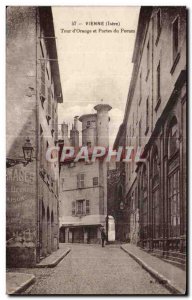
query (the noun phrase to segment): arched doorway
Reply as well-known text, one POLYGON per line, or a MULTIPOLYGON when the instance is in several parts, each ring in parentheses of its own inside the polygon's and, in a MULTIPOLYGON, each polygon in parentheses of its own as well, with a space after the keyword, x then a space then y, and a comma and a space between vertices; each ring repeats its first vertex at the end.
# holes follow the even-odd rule
POLYGON ((143 247, 147 247, 148 231, 148 198, 147 179, 147 172, 146 165, 143 165, 143 169, 141 174, 140 187, 140 220, 141 232, 140 230, 141 246, 143 247))
POLYGON ((44 204, 42 199, 42 224, 41 229, 42 227, 41 234, 41 256, 46 256, 47 254, 47 226, 46 217, 44 204))
POLYGON ((152 233, 153 243, 152 247, 155 249, 159 249, 159 241, 161 234, 160 214, 160 192, 159 194, 160 188, 160 178, 159 159, 159 155, 157 146, 156 144, 153 148, 152 153, 152 160, 151 164, 152 170, 152 233))

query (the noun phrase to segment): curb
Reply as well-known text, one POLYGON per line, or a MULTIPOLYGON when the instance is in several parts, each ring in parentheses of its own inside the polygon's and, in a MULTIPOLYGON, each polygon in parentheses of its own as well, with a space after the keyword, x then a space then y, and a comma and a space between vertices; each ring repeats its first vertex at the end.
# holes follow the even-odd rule
POLYGON ((61 256, 51 263, 47 264, 38 264, 34 267, 39 268, 53 268, 58 265, 58 264, 71 250, 70 248, 66 250, 61 256))
POLYGON ((6 294, 11 295, 18 294, 19 292, 19 294, 24 291, 30 286, 34 283, 35 283, 36 279, 34 275, 31 275, 31 278, 26 281, 12 292, 10 292, 6 291, 6 294))
POLYGON ((171 292, 175 294, 179 294, 184 295, 186 294, 185 291, 176 287, 165 277, 161 274, 159 273, 149 266, 143 261, 137 257, 137 256, 130 252, 122 246, 120 246, 121 249, 128 254, 132 258, 144 269, 153 277, 161 284, 162 284, 171 292))

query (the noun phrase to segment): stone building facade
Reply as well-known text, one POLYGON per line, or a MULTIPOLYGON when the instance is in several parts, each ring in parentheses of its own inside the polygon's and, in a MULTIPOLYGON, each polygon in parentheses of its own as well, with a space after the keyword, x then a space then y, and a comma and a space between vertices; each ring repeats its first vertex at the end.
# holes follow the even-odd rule
POLYGON ((49 146, 55 145, 58 139, 58 127, 57 123, 58 109, 58 103, 62 102, 62 92, 60 80, 52 12, 50 7, 11 7, 7 8, 7 43, 6 68, 7 82, 6 86, 7 100, 6 104, 7 118, 6 128, 7 140, 7 184, 6 188, 7 192, 6 220, 7 230, 7 266, 34 266, 43 257, 48 255, 53 251, 57 249, 59 244, 58 203, 59 168, 58 163, 50 164, 46 159, 45 154, 49 146), (25 162, 22 148, 25 144, 26 138, 33 148, 31 161, 25 162))
POLYGON ((123 124, 126 126, 126 146, 142 147, 143 151, 142 157, 145 161, 137 163, 133 159, 131 163, 127 163, 125 169, 126 173, 125 186, 125 200, 128 204, 130 228, 129 235, 131 242, 165 257, 179 262, 184 262, 186 250, 186 224, 187 220, 186 209, 186 106, 186 19, 186 7, 141 7, 133 56, 134 66, 128 96, 123 124))
MULTIPOLYGON (((84 159, 74 162, 74 158, 60 163, 60 191, 59 196, 60 218, 60 242, 97 243, 100 241, 100 229, 101 225, 106 227, 107 205, 107 164, 105 160, 98 159, 94 162, 86 162, 84 159)), ((94 146, 101 146, 107 148, 109 141, 109 136, 108 132, 109 128, 109 122, 108 111, 112 108, 108 105, 100 104, 94 107, 97 113, 84 115, 79 118, 79 121, 82 122, 82 146, 87 147, 91 153, 94 146)), ((63 126, 65 134, 64 141, 64 146, 67 145, 68 140, 67 126, 65 123, 63 126)), ((78 142, 76 138, 70 138, 70 145, 77 149, 78 142)), ((72 131, 77 131, 76 119, 72 131)), ((76 137, 80 134, 76 132, 76 137)))

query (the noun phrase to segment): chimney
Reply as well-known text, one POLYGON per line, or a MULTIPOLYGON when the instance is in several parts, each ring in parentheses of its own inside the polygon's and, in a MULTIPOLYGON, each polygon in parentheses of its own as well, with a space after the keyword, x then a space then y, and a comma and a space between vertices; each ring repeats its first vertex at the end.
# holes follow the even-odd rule
POLYGON ((74 129, 77 130, 78 130, 78 120, 79 116, 75 116, 74 119, 74 129))
POLYGON ((75 116, 74 119, 74 124, 72 124, 72 129, 70 130, 70 134, 71 146, 76 147, 74 148, 79 148, 79 132, 77 128, 78 128, 78 116, 75 116))
POLYGON ((64 121, 63 124, 61 126, 62 138, 64 139, 68 138, 68 123, 67 125, 64 121))

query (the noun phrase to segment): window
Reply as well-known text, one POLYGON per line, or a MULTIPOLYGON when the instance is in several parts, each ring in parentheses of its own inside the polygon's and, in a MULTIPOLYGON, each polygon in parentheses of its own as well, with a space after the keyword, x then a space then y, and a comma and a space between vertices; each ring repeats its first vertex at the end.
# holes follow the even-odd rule
POLYGON ((157 147, 156 147, 153 154, 152 163, 152 190, 153 216, 153 234, 154 238, 159 238, 160 236, 160 203, 159 184, 159 165, 158 152, 157 147))
POLYGON ((78 174, 77 177, 77 188, 84 188, 85 185, 84 184, 85 174, 78 174))
POLYGON ((153 234, 154 238, 159 238, 160 236, 160 214, 159 197, 159 189, 156 189, 153 193, 153 234))
POLYGON ((139 83, 139 105, 140 105, 142 98, 142 72, 140 72, 139 83))
POLYGON ((90 148, 91 148, 91 142, 89 142, 91 141, 87 142, 87 147, 90 148))
POLYGON ((133 191, 132 193, 132 209, 134 212, 135 208, 135 196, 133 191))
POLYGON ((98 186, 98 177, 94 177, 93 180, 93 186, 98 186))
POLYGON ((77 200, 72 202, 72 216, 81 216, 90 214, 90 201, 88 200, 85 201, 85 199, 80 199, 82 200, 77 200))
POLYGON ((47 66, 46 69, 48 79, 49 81, 49 74, 47 66))
POLYGON ((138 146, 141 146, 141 119, 139 122, 139 133, 138 146))
POLYGON ((172 237, 176 237, 180 235, 180 202, 179 183, 179 171, 177 168, 176 172, 175 172, 169 176, 168 183, 168 191, 169 195, 168 197, 169 201, 170 217, 170 230, 169 235, 172 237))
POLYGON ((76 203, 76 214, 78 214, 82 215, 84 212, 84 208, 83 210, 84 206, 84 200, 77 200, 76 203))
POLYGON ((48 100, 48 116, 52 117, 51 116, 51 89, 49 86, 47 90, 48 100))
POLYGON ((90 214, 90 207, 89 200, 86 200, 86 215, 90 214))
POLYGON ((153 157, 153 161, 152 166, 153 167, 152 170, 153 174, 153 178, 157 176, 158 176, 158 156, 157 152, 156 152, 153 157))
POLYGON ((68 167, 71 168, 75 167, 76 166, 75 162, 70 162, 72 163, 69 163, 68 167))
POLYGON ((149 127, 149 96, 146 101, 146 127, 145 136, 147 134, 149 127))
POLYGON ((40 139, 40 166, 43 167, 44 157, 44 143, 43 134, 41 134, 40 139))
POLYGON ((55 114, 54 103, 52 103, 52 116, 51 114, 52 120, 52 128, 54 131, 55 123, 55 114))
POLYGON ((146 79, 147 81, 148 77, 150 69, 150 41, 148 41, 147 48, 147 71, 146 79))
POLYGON ((142 179, 142 192, 141 209, 141 237, 144 239, 148 238, 147 237, 147 172, 145 167, 143 172, 142 179))
POLYGON ((161 31, 161 11, 160 8, 157 12, 157 41, 155 42, 158 42, 161 31))
POLYGON ((176 118, 173 118, 171 122, 170 129, 169 128, 168 143, 168 154, 169 158, 173 156, 177 151, 179 149, 178 140, 178 127, 176 118))
POLYGON ((173 32, 172 37, 173 55, 173 62, 176 58, 178 53, 179 39, 179 18, 177 17, 173 23, 172 28, 173 32))
POLYGON ((74 200, 72 203, 72 216, 75 216, 76 212, 76 208, 75 210, 76 207, 76 204, 74 200))
POLYGON ((42 57, 44 57, 44 54, 43 47, 41 39, 40 40, 40 45, 42 57))
POLYGON ((90 121, 87 121, 87 127, 90 127, 90 121))
POLYGON ((65 186, 65 182, 64 178, 61 178, 61 190, 64 191, 65 186))
MULTIPOLYGON (((160 101, 161 96, 160 98, 161 95, 160 91, 161 85, 161 71, 160 60, 159 63, 157 67, 157 105, 160 101)), ((158 108, 157 106, 156 109, 158 108)))
POLYGON ((43 103, 45 100, 45 61, 42 60, 41 63, 41 84, 40 91, 42 99, 43 101, 44 99, 43 103))
POLYGON ((131 131, 132 129, 130 124, 129 131, 129 146, 131 146, 131 131))

